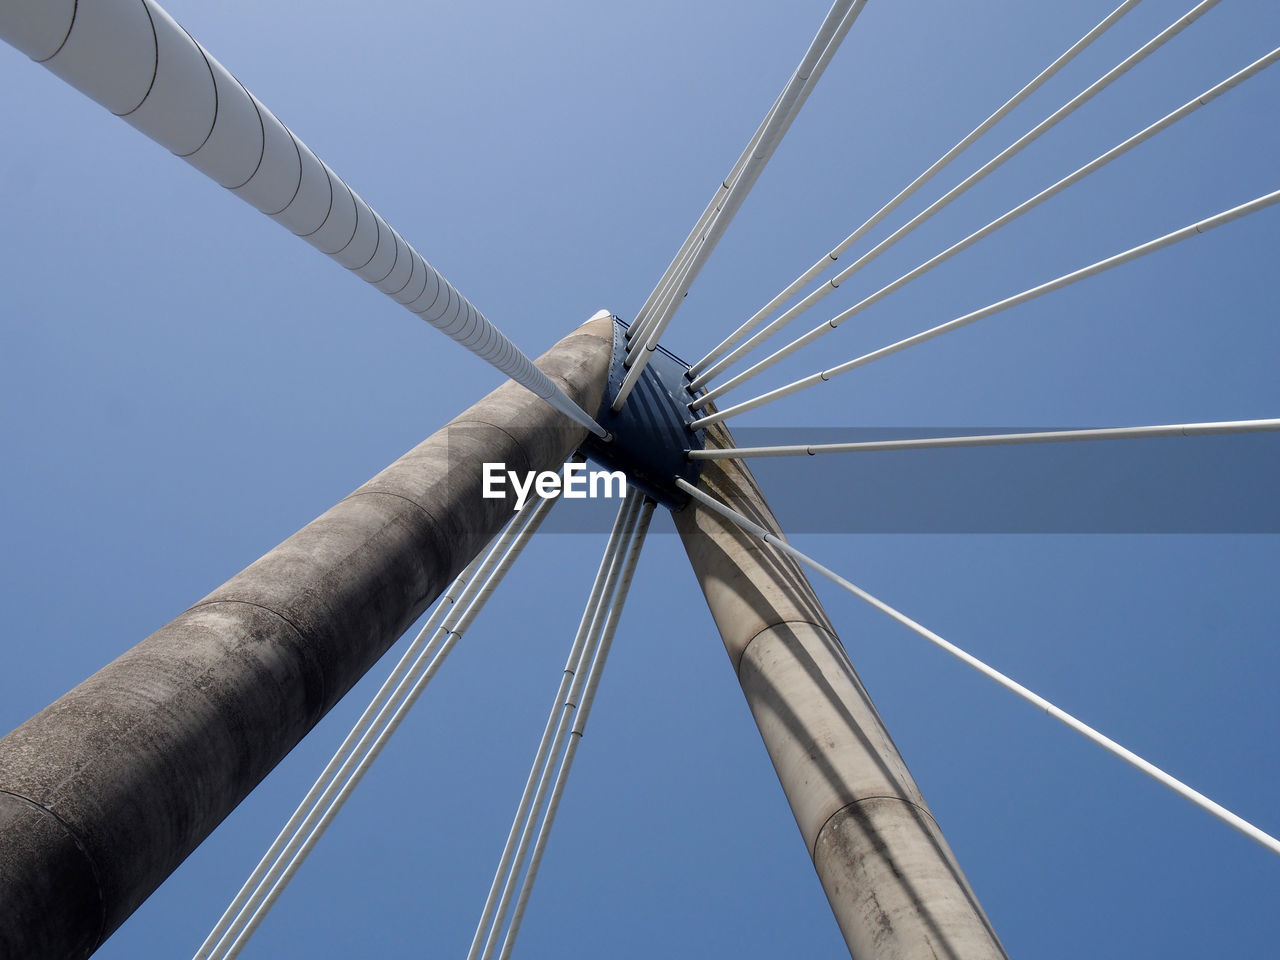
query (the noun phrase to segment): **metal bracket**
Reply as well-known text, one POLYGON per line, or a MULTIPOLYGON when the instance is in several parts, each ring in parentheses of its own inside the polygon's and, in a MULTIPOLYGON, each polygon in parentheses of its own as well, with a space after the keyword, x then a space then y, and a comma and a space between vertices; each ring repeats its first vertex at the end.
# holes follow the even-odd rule
POLYGON ((696 397, 689 387, 689 365, 659 345, 620 412, 610 410, 627 372, 624 362, 627 350, 626 333, 629 325, 614 315, 612 357, 604 398, 596 419, 613 437, 608 443, 593 436, 580 448, 587 457, 606 469, 624 471, 633 485, 668 508, 680 510, 690 497, 674 485, 676 476, 696 485, 703 461, 689 461, 687 450, 704 448, 705 430, 692 430, 689 425, 695 418, 688 406, 696 397))

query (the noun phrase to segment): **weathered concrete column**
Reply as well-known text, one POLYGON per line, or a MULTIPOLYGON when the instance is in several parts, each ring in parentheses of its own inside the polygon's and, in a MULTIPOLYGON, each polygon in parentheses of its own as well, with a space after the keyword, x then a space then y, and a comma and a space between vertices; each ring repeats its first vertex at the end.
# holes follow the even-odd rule
MULTIPOLYGON (((987 960, 1006 956, 803 572, 794 561, 695 501, 674 516, 682 540, 851 955, 858 960, 919 960, 923 958, 987 960)), ((782 533, 753 477, 740 460, 707 460, 698 486, 777 535, 782 533)), ((708 446, 734 446, 723 425, 708 430, 708 446)))
MULTIPOLYGON (((0 957, 27 960, 82 958, 93 952, 266 775, 424 610, 511 515, 510 502, 480 498, 482 461, 504 461, 513 469, 557 469, 580 443, 586 432, 523 388, 510 383, 499 388, 293 536, 0 741, 0 957)), ((542 357, 538 363, 582 408, 598 410, 609 364, 612 321, 586 323, 542 357)))

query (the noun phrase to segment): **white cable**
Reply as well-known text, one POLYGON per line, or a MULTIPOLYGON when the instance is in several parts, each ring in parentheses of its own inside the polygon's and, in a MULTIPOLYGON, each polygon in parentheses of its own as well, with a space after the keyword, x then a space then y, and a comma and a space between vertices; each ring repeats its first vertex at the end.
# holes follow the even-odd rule
MULTIPOLYGON (((634 341, 638 343, 644 343, 652 329, 656 314, 665 310, 666 305, 680 281, 693 257, 695 247, 679 251, 670 268, 673 272, 668 276, 664 275, 650 296, 653 302, 651 307, 648 303, 637 313, 635 321, 628 329, 626 335, 628 346, 634 341)), ((624 359, 624 365, 629 367, 631 358, 629 354, 624 359)), ((700 223, 695 225, 695 230, 701 230, 704 225, 700 223)), ((719 207, 715 206, 713 213, 718 211, 719 207)))
POLYGON ((647 325, 642 340, 634 339, 629 343, 627 358, 630 368, 612 404, 614 413, 621 409, 649 361, 672 316, 770 159, 774 151, 796 117, 843 39, 868 0, 836 0, 797 69, 792 75, 766 121, 754 151, 738 177, 730 184, 704 234, 691 249, 677 283, 669 286, 660 310, 647 325))
POLYGON ((836 376, 1069 285, 1164 248, 1280 202, 1280 189, 1245 203, 1045 283, 864 355, 775 389, 766 393, 691 422, 690 427, 696 430, 829 380, 836 376))
POLYGON ((1126 0, 1081 38, 993 113, 951 148, 852 233, 839 245, 818 261, 705 356, 690 368, 695 376, 721 356, 821 273, 845 250, 923 186, 954 159, 1044 84, 1137 4, 1141 0, 1126 0))
MULTIPOLYGON (((213 950, 259 886, 265 875, 325 789, 348 758, 418 656, 426 649, 429 655, 432 649, 427 642, 434 643, 439 624, 461 595, 462 588, 471 581, 487 551, 481 551, 443 594, 428 619, 317 779, 195 954, 192 960, 209 960, 213 950)), ((486 549, 492 549, 497 541, 496 537, 486 549)))
MULTIPOLYGON (((730 182, 704 232, 690 249, 688 258, 644 332, 644 341, 630 343, 627 360, 629 365, 639 356, 642 370, 649 358, 641 349, 651 353, 687 292, 798 114, 865 5, 867 0, 836 0, 801 62, 788 81, 757 136, 755 147, 739 176, 730 182)), ((631 386, 624 382, 622 400, 630 392, 631 386)))
POLYGON ((537 787, 527 818, 523 824, 511 867, 504 881, 491 926, 487 933, 481 956, 482 960, 490 960, 498 947, 500 936, 517 889, 516 883, 533 841, 535 820, 545 802, 552 783, 552 761, 561 754, 574 712, 577 708, 587 676, 587 668, 597 653, 602 629, 623 565, 626 546, 630 541, 639 516, 638 506, 641 495, 632 489, 622 507, 626 513, 621 538, 611 560, 600 600, 592 615, 586 641, 579 656, 568 692, 561 706, 558 723, 546 763, 539 772, 537 787))
POLYGON ((791 75, 727 177, 723 181, 636 318, 636 330, 628 336, 628 367, 640 348, 677 299, 681 299, 702 265, 695 262, 700 255, 704 261, 711 251, 700 253, 708 242, 713 247, 767 163, 777 144, 785 135, 867 0, 837 0, 827 15, 801 63, 791 75), (811 55, 822 45, 815 62, 811 55), (830 24, 835 24, 834 32, 830 32, 830 24))
POLYGON ((226 960, 236 957, 252 935, 360 781, 428 684, 545 518, 555 500, 540 500, 532 504, 532 512, 524 526, 512 537, 508 549, 486 575, 487 560, 473 584, 479 584, 460 616, 446 620, 443 640, 434 655, 412 682, 392 712, 384 707, 384 713, 390 713, 382 728, 341 785, 272 885, 259 905, 225 953, 226 960))
POLYGON ((646 327, 650 327, 653 312, 667 292, 667 288, 676 282, 685 267, 706 227, 722 207, 722 198, 739 176, 741 171, 754 152, 761 136, 777 110, 781 99, 779 95, 735 162, 728 175, 724 177, 712 198, 640 309, 626 335, 628 342, 642 334, 646 327))
POLYGON ((689 406, 698 409, 728 392, 831 331, 847 320, 905 286, 927 272, 1091 174, 1280 60, 1279 47, 1071 173, 863 299, 740 373, 709 390, 689 406))
POLYGON ((514 947, 577 749, 582 739, 599 684, 653 513, 655 501, 646 498, 626 559, 626 563, 614 597, 591 670, 547 807, 539 829, 528 869, 522 882, 512 919, 502 946, 500 960, 508 960, 514 947))
POLYGON ((596 435, 606 437, 606 432, 419 254, 153 0, 124 3, 51 4, 42 0, 8 0, 0 6, 0 38, 10 43, 229 190, 359 276, 596 435))
POLYGON ((638 356, 645 356, 640 369, 630 383, 624 381, 615 411, 619 409, 648 361, 649 339, 657 330, 656 341, 715 245, 801 108, 866 1, 859 0, 852 6, 845 0, 838 0, 825 19, 800 66, 794 71, 727 177, 721 183, 717 191, 636 317, 636 324, 628 333, 628 350, 624 365, 630 368, 638 356), (809 55, 820 42, 825 44, 814 64, 809 55), (834 19, 842 3, 846 8, 840 21, 834 19), (828 34, 828 23, 837 23, 834 34, 828 34))
MULTIPOLYGON (((223 933, 209 955, 216 959, 237 954, 274 901, 269 895, 282 889, 281 878, 288 868, 301 863, 297 855, 305 831, 311 831, 319 821, 332 819, 333 798, 342 791, 344 777, 348 780, 359 751, 367 752, 369 745, 384 728, 386 719, 401 707, 408 691, 421 675, 424 667, 434 661, 443 640, 449 636, 463 607, 471 603, 477 592, 479 582, 491 572, 496 561, 528 519, 528 513, 516 518, 494 541, 485 555, 473 561, 474 575, 469 579, 444 626, 433 631, 429 643, 415 656, 407 674, 396 683, 392 694, 376 713, 372 728, 365 731, 354 748, 347 751, 335 776, 331 777, 300 819, 301 806, 290 821, 293 828, 283 844, 284 831, 273 846, 273 850, 278 850, 269 870, 260 876, 255 890, 242 906, 234 920, 223 933)), ((317 793, 318 782, 307 797, 317 793)), ((286 884, 294 871, 289 870, 286 884)))
POLYGON ((689 450, 688 457, 692 460, 712 460, 746 458, 762 458, 873 451, 930 449, 1053 442, 1087 441, 1138 438, 1161 438, 1280 431, 1280 419, 1247 420, 1143 426, 928 438, 801 445, 787 445, 689 450))
POLYGON ((693 379, 692 387, 700 386, 820 301, 840 284, 1000 166, 1166 43, 1217 4, 1221 0, 1202 0, 1194 8, 1167 27, 1136 51, 962 181, 880 242, 827 282, 812 292, 749 339, 693 379))
POLYGON ((1068 727, 1274 853, 1280 855, 1280 841, 1104 735, 1065 711, 865 591, 681 478, 676 478, 677 485, 709 508, 780 550, 901 624, 1068 727))
POLYGON ((439 631, 440 642, 418 656, 408 675, 404 677, 356 748, 294 834, 232 926, 224 934, 212 957, 218 960, 230 960, 238 955, 287 885, 456 644, 546 516, 554 500, 531 500, 496 542, 439 631))
POLYGON ((489 934, 500 895, 511 871, 518 874, 523 864, 515 861, 516 848, 527 820, 538 812, 533 801, 551 754, 559 719, 565 710, 564 705, 574 678, 579 675, 580 660, 593 636, 592 628, 601 605, 607 581, 621 547, 630 517, 635 513, 636 497, 628 497, 620 507, 604 551, 576 634, 523 791, 510 829, 468 953, 468 960, 477 960, 485 946, 496 933, 489 934))

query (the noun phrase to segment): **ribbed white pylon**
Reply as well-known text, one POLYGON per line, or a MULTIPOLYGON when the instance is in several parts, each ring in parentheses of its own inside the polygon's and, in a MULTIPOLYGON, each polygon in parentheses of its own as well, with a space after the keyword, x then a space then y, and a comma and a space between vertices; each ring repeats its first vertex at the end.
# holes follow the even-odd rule
POLYGON ((414 248, 153 0, 96 0, 91 4, 66 0, 6 0, 0 7, 0 37, 251 205, 297 235, 598 436, 607 433, 420 255, 414 248))

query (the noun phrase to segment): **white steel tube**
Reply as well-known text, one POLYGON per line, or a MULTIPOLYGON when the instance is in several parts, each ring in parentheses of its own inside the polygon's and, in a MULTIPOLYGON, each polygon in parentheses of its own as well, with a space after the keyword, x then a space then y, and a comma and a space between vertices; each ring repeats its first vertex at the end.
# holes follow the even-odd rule
POLYGON ((800 110, 867 0, 836 0, 801 62, 789 78, 729 175, 725 179, 645 306, 643 329, 629 339, 628 366, 659 324, 664 329, 671 315, 693 281, 800 110))
POLYGON ((691 367, 691 373, 698 374, 733 346, 826 269, 829 264, 836 261, 842 252, 863 236, 953 160, 1051 78, 1137 4, 1141 0, 1125 0, 1116 9, 1076 42, 1013 96, 952 147, 836 247, 813 265, 717 346, 691 367))
POLYGON ((728 191, 755 150, 761 135, 777 111, 781 98, 781 94, 772 105, 729 172, 722 180, 712 198, 640 309, 627 333, 628 343, 634 337, 639 336, 644 327, 648 326, 653 312, 670 284, 677 282, 678 276, 682 273, 693 250, 707 225, 722 207, 722 195, 728 191))
POLYGON ((668 307, 676 296, 711 225, 721 213, 729 192, 738 179, 743 168, 755 152, 763 133, 773 120, 781 101, 781 93, 755 132, 729 174, 721 182, 719 187, 667 269, 645 302, 626 334, 628 350, 623 365, 629 369, 661 317, 666 316, 668 307))
POLYGON ((572 731, 579 738, 583 737, 590 710, 595 698, 603 671, 625 603, 656 504, 651 498, 644 498, 639 508, 635 530, 628 554, 614 595, 610 604, 597 654, 593 660, 572 731))
MULTIPOLYGON (((731 183, 708 224, 707 230, 690 249, 691 257, 645 333, 644 347, 651 353, 674 314, 744 201, 803 106, 865 6, 868 0, 838 0, 832 6, 800 63, 778 97, 756 140, 755 150, 737 178, 731 183)), ((632 343, 627 361, 632 361, 641 344, 632 343)), ((644 357, 640 365, 648 364, 648 357, 644 357)))
POLYGON ((582 739, 599 684, 653 513, 655 501, 646 498, 642 507, 615 596, 610 606, 608 615, 582 698, 544 816, 539 828, 528 870, 522 882, 512 919, 503 942, 500 960, 508 960, 512 952, 546 847, 558 808, 578 746, 582 739))
POLYGON ((1245 203, 1045 283, 859 357, 793 382, 705 417, 694 420, 689 426, 694 429, 718 422, 831 379, 836 376, 990 316, 1164 248, 1280 202, 1280 189, 1245 203))
POLYGON ((692 460, 706 460, 779 457, 873 451, 930 449, 1053 442, 1087 441, 1138 438, 1164 438, 1280 431, 1280 419, 1248 420, 1088 429, 892 440, 800 445, 786 445, 690 450, 687 457, 692 460))
POLYGON ((810 94, 843 39, 868 0, 835 0, 799 66, 792 75, 760 133, 756 148, 737 179, 732 183, 708 225, 706 234, 698 240, 677 284, 669 289, 662 310, 647 327, 642 342, 632 340, 627 357, 631 367, 612 405, 615 412, 621 409, 656 347, 662 334, 690 286, 694 281, 810 94))
POLYGON ((468 960, 478 960, 484 947, 496 934, 489 934, 501 891, 507 882, 508 873, 520 871, 521 863, 513 864, 518 840, 531 813, 536 814, 533 804, 534 797, 548 763, 559 720, 565 709, 564 705, 572 681, 579 672, 579 663, 591 634, 591 629, 600 608, 606 582, 621 544, 628 517, 634 512, 635 498, 627 498, 619 508, 562 674, 552 706, 509 832, 468 953, 468 960))
POLYGON ((187 162, 347 268, 596 435, 607 433, 422 257, 153 0, 99 0, 93 3, 57 4, 42 0, 8 0, 0 6, 0 39, 5 40, 187 162))
MULTIPOLYGON (((627 339, 629 347, 632 342, 643 345, 647 340, 648 333, 652 332, 657 316, 664 312, 668 303, 673 296, 693 257, 696 249, 696 244, 687 250, 682 250, 673 262, 674 272, 662 278, 652 294, 654 304, 643 309, 637 315, 635 323, 627 330, 627 339)), ((623 365, 629 367, 633 359, 633 355, 629 349, 623 365)))
POLYGON ((231 907, 202 947, 197 959, 227 957, 233 949, 238 952, 246 941, 245 926, 257 916, 259 922, 265 914, 264 901, 290 863, 298 859, 296 855, 304 833, 325 817, 334 796, 342 789, 341 779, 349 775, 358 751, 366 751, 388 716, 393 714, 424 667, 434 660, 442 641, 447 638, 463 604, 469 604, 477 592, 479 579, 485 577, 530 515, 527 510, 513 521, 469 567, 470 574, 452 608, 453 616, 441 627, 437 618, 428 643, 420 646, 406 674, 398 678, 391 693, 375 711, 371 723, 360 722, 364 727, 351 748, 344 742, 343 758, 335 756, 258 866, 250 880, 254 885, 247 895, 248 882, 236 899, 242 901, 232 918, 231 907), (329 773, 337 761, 337 769, 329 773))
POLYGON ((619 411, 633 388, 661 334, 716 244, 802 106, 867 0, 858 0, 845 11, 833 34, 826 36, 827 27, 837 13, 842 1, 837 0, 802 62, 792 74, 728 176, 724 180, 640 312, 633 329, 628 331, 628 351, 624 365, 629 368, 640 358, 640 369, 623 382, 613 409, 619 411), (821 41, 824 45, 815 63, 811 64, 809 55, 821 41))
POLYGON ((426 622, 303 799, 194 955, 193 960, 209 960, 213 950, 259 886, 265 875, 350 755, 420 654, 432 651, 440 623, 462 595, 461 591, 471 580, 487 551, 493 549, 497 541, 496 537, 494 543, 477 555, 444 593, 426 622))
MULTIPOLYGON (((586 641, 580 652, 568 693, 563 702, 555 735, 550 750, 550 758, 560 756, 570 729, 570 721, 579 704, 583 688, 588 678, 587 668, 597 654, 602 631, 623 566, 626 546, 631 540, 639 515, 640 494, 633 489, 620 510, 625 513, 621 537, 611 559, 602 594, 592 615, 586 641)), ((481 956, 482 960, 490 960, 499 944, 499 938, 516 892, 520 869, 528 855, 531 842, 535 840, 534 822, 538 812, 542 809, 552 784, 552 767, 550 759, 540 772, 536 791, 528 815, 523 825, 511 868, 505 879, 492 924, 488 932, 481 956)))
POLYGON ((840 284, 1030 144, 1170 40, 1217 4, 1221 0, 1202 0, 1197 5, 1049 116, 911 219, 878 243, 825 284, 816 289, 745 342, 705 370, 691 382, 697 388, 820 301, 840 284))
POLYGON ((690 407, 697 409, 742 384, 803 347, 815 341, 847 320, 1004 226, 1121 156, 1280 60, 1280 47, 1272 51, 1145 128, 946 249, 764 359, 703 394, 690 407))
POLYGON ((333 783, 324 791, 313 813, 306 818, 260 885, 258 895, 245 906, 238 923, 223 935, 224 952, 212 955, 223 960, 231 960, 239 954, 397 728, 546 517, 555 499, 531 501, 497 540, 441 629, 445 636, 428 660, 425 650, 389 702, 382 708, 373 728, 364 735, 352 756, 344 763, 333 783), (243 919, 252 905, 252 913, 243 919))
POLYGON ((798 561, 901 624, 1068 727, 1274 853, 1280 855, 1280 841, 1099 732, 1095 729, 885 603, 712 497, 680 478, 676 478, 677 485, 710 508, 798 561))

